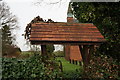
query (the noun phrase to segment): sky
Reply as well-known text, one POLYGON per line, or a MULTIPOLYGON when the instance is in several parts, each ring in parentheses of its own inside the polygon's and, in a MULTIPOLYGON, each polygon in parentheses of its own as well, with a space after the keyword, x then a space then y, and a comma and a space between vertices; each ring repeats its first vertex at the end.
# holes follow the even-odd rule
MULTIPOLYGON (((26 33, 24 32, 25 30, 25 28, 28 23, 30 23, 30 21, 34 18, 39 15, 41 18, 46 19, 51 19, 55 22, 67 22, 66 17, 67 19, 67 11, 69 3, 69 0, 62 0, 62 2, 56 4, 52 4, 57 2, 54 1, 60 1, 58 0, 4 0, 10 8, 10 10, 14 16, 15 14, 18 20, 18 23, 19 29, 15 30, 14 34, 16 35, 16 42, 17 46, 19 46, 20 47, 22 51, 26 51, 30 49, 29 46, 26 45, 26 41, 22 35, 22 34, 26 33), (41 3, 36 3, 39 2, 41 3), (51 1, 53 2, 50 2, 51 1)), ((61 48, 61 46, 59 45, 55 45, 56 50, 60 50, 61 48)))

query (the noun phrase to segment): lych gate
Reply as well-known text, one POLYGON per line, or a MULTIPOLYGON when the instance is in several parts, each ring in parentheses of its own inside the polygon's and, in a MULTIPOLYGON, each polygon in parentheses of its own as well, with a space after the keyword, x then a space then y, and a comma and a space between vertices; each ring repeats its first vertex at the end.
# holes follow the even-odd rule
POLYGON ((41 51, 42 51, 42 55, 44 56, 46 54, 46 46, 47 44, 64 44, 64 45, 67 45, 65 46, 65 50, 66 50, 66 56, 65 57, 66 59, 71 61, 73 59, 75 58, 73 56, 76 56, 76 60, 79 60, 79 59, 77 59, 79 55, 81 54, 82 57, 82 60, 83 60, 84 64, 88 64, 89 63, 90 55, 94 51, 95 46, 97 46, 106 41, 97 28, 97 27, 92 24, 92 23, 79 23, 71 16, 71 11, 70 11, 70 8, 68 9, 68 17, 67 17, 67 23, 64 22, 54 22, 52 20, 49 20, 47 22, 44 22, 42 18, 37 17, 34 20, 32 20, 32 22, 29 24, 27 25, 27 27, 26 27, 26 35, 30 42, 31 42, 31 44, 35 44, 35 45, 41 45, 41 51), (77 51, 76 53, 78 53, 78 50, 80 54, 78 55, 78 54, 77 54, 77 56, 73 54, 75 54, 75 51, 77 51))

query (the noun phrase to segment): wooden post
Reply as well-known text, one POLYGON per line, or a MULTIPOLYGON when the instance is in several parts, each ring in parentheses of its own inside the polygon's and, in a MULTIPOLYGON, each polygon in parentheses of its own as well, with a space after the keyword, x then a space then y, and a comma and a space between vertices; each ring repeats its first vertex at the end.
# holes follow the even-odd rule
POLYGON ((69 59, 70 63, 72 63, 71 58, 70 61, 69 59))
POLYGON ((75 64, 77 65, 77 60, 75 60, 75 64))
POLYGON ((90 61, 91 55, 94 51, 94 45, 91 45, 90 48, 87 60, 89 64, 90 61))
POLYGON ((80 44, 79 47, 81 54, 83 62, 85 62, 85 55, 83 51, 84 51, 83 48, 82 44, 81 46, 80 44))
POLYGON ((79 65, 82 66, 81 61, 79 61, 79 65))
POLYGON ((89 46, 87 45, 83 45, 83 48, 81 45, 79 46, 81 53, 84 65, 85 67, 88 63, 87 58, 89 54, 89 46))
POLYGON ((74 60, 72 60, 72 64, 74 64, 74 60))
POLYGON ((47 56, 47 54, 46 45, 41 45, 41 55, 43 56, 47 56))
POLYGON ((87 61, 89 54, 89 46, 85 45, 84 44, 83 48, 85 56, 84 55, 85 59, 84 62, 85 60, 84 64, 87 65, 88 65, 88 59, 87 61))

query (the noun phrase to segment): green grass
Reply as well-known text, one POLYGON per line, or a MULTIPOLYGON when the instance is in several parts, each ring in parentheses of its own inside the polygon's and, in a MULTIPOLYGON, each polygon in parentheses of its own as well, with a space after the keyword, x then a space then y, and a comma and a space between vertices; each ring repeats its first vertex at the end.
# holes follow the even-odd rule
POLYGON ((63 72, 69 73, 72 72, 76 72, 76 69, 81 70, 82 70, 82 66, 78 65, 72 64, 68 61, 64 59, 66 58, 63 57, 57 57, 57 60, 60 60, 62 63, 63 68, 63 72))
POLYGON ((62 75, 63 73, 63 78, 71 78, 75 79, 80 78, 80 77, 82 74, 83 69, 82 66, 74 64, 72 64, 68 61, 64 59, 66 58, 62 57, 57 57, 56 59, 61 61, 62 63, 63 71, 62 75), (77 70, 77 71, 76 72, 76 70, 77 70))

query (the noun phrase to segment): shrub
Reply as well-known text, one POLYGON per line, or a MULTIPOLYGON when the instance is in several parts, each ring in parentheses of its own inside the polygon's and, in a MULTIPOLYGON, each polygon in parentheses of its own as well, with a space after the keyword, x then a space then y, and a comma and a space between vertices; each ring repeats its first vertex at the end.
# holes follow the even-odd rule
POLYGON ((19 78, 23 78, 27 79, 26 78, 30 79, 34 78, 37 79, 41 78, 39 79, 51 79, 55 78, 59 76, 59 70, 57 69, 50 69, 54 67, 48 67, 52 64, 49 64, 49 66, 47 65, 43 62, 42 61, 42 57, 40 55, 36 54, 35 55, 29 58, 22 60, 14 58, 2 58, 2 78, 5 79, 14 78, 12 79, 16 78, 14 79, 19 78))
POLYGON ((104 79, 102 80, 107 79, 118 79, 118 64, 117 66, 116 61, 113 60, 113 58, 103 55, 98 55, 100 56, 92 56, 92 60, 91 58, 90 63, 85 69, 85 71, 83 75, 83 78, 96 79, 96 78, 99 79, 104 79))
POLYGON ((69 79, 75 80, 79 79, 77 80, 82 79, 81 74, 81 70, 76 70, 76 71, 68 73, 69 72, 63 72, 62 77, 64 79, 69 79))
MULTIPOLYGON (((17 57, 23 59, 28 58, 34 55, 34 52, 30 51, 23 51, 25 52, 21 52, 21 54, 17 57)), ((36 54, 36 53, 35 52, 35 54, 36 54)))
POLYGON ((55 54, 56 57, 64 57, 64 52, 62 51, 57 51, 52 54, 55 54))

